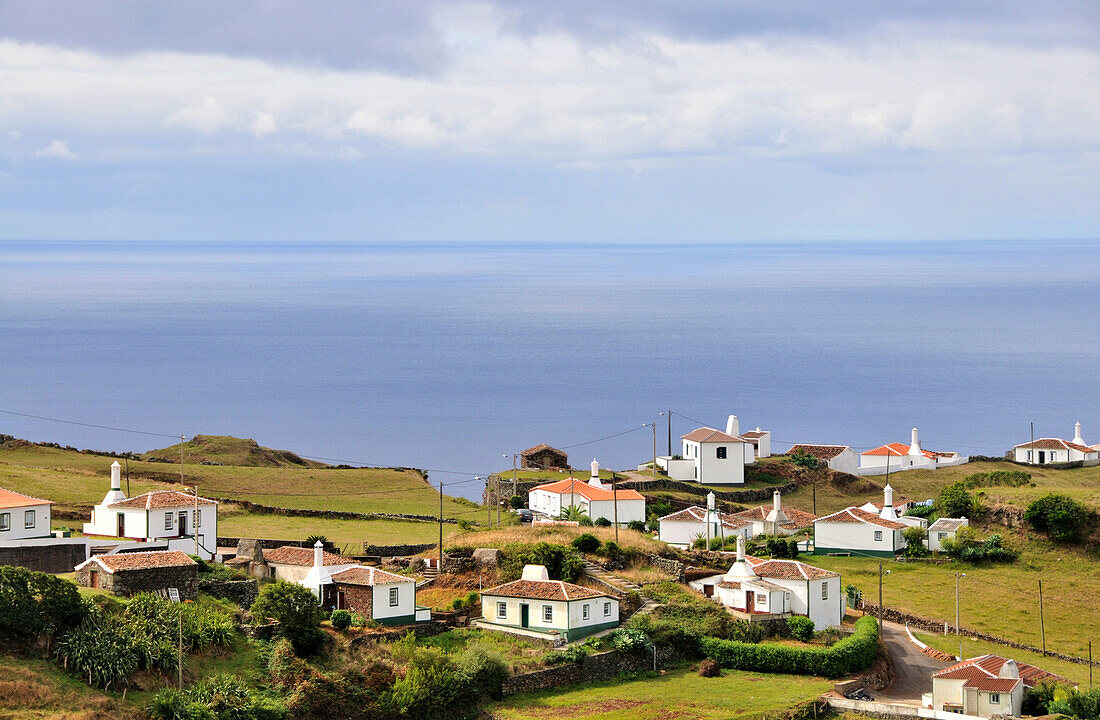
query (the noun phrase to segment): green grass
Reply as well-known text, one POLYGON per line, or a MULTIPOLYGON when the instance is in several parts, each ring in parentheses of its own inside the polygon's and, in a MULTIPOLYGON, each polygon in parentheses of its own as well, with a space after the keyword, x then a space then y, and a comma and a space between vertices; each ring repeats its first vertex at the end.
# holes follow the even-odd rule
POLYGON ((497 717, 512 720, 555 718, 583 718, 587 720, 658 720, 675 719, 724 720, 784 711, 797 704, 812 700, 832 687, 832 683, 818 678, 725 671, 721 678, 704 678, 686 667, 668 673, 625 682, 609 681, 564 691, 558 690, 518 695, 493 705, 489 709, 497 717))
MULTIPOLYGON (((995 654, 1031 664, 1064 677, 1087 689, 1089 676, 1088 666, 1072 663, 1036 653, 1009 648, 1002 645, 963 636, 962 641, 962 651, 965 657, 973 657, 985 654, 995 654)), ((932 634, 914 632, 915 637, 931 647, 955 655, 959 653, 959 641, 954 635, 932 634)), ((1100 680, 1100 671, 1094 669, 1094 677, 1100 680)))
POLYGON ((438 647, 448 653, 457 653, 469 647, 480 647, 500 655, 509 666, 513 673, 520 673, 538 669, 544 666, 542 660, 548 651, 546 644, 499 632, 487 631, 474 628, 458 628, 423 640, 422 644, 438 647))
MULTIPOLYGON (((200 495, 245 500, 271 506, 317 510, 337 510, 357 512, 387 512, 432 515, 439 513, 439 494, 413 470, 360 468, 354 469, 334 469, 283 467, 217 466, 184 463, 185 483, 198 483, 200 495)), ((0 487, 55 501, 57 510, 82 510, 101 501, 109 486, 111 458, 33 445, 0 450, 0 487)), ((131 497, 151 489, 179 488, 179 465, 131 460, 129 464, 131 497)), ((444 497, 444 515, 477 521, 482 515, 465 500, 444 497)))
POLYGON ((106 694, 88 686, 49 661, 35 658, 0 655, 0 708, 0 716, 7 720, 44 720, 56 718, 70 718, 74 720, 99 720, 109 718, 132 720, 145 716, 134 711, 131 701, 124 704, 116 696, 106 694))
MULTIPOLYGON (((197 435, 183 443, 183 457, 185 462, 199 463, 206 462, 237 466, 272 467, 323 467, 325 463, 306 459, 288 451, 275 450, 260 446, 255 440, 237 438, 230 436, 197 435)), ((165 460, 174 464, 178 463, 181 457, 181 447, 179 443, 168 447, 143 453, 141 458, 165 460)))
MULTIPOLYGON (((1087 656, 1088 640, 1100 641, 1100 564, 1077 549, 1058 547, 1046 541, 1009 536, 1008 543, 1022 551, 1021 558, 1013 564, 976 566, 967 564, 935 565, 886 561, 882 566, 891 573, 882 582, 884 604, 920 616, 955 623, 955 571, 966 573, 960 584, 961 626, 985 631, 996 636, 1039 647, 1042 643, 1038 597, 1038 581, 1042 578, 1047 646, 1049 650, 1082 657, 1087 656)), ((853 584, 862 590, 867 600, 878 603, 878 559, 817 556, 807 559, 810 563, 841 573, 843 585, 853 584)))
MULTIPOLYGON (((438 524, 426 522, 383 520, 346 520, 239 513, 223 516, 219 513, 219 534, 228 537, 260 537, 287 540, 303 540, 311 534, 321 534, 341 548, 347 546, 349 551, 358 554, 363 543, 382 545, 438 542, 438 524)), ((460 532, 456 525, 448 523, 443 526, 445 538, 460 532)))

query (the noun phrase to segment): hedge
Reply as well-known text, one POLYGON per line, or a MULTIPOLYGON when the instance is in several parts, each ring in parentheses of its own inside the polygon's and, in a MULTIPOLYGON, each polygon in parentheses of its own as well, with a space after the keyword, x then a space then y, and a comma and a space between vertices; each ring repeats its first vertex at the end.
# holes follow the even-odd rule
POLYGON ((724 668, 789 674, 823 676, 829 678, 841 677, 866 668, 873 664, 877 656, 878 633, 877 621, 871 617, 863 617, 856 622, 854 633, 828 648, 799 648, 769 643, 758 644, 707 637, 700 640, 700 648, 704 655, 716 661, 724 668))

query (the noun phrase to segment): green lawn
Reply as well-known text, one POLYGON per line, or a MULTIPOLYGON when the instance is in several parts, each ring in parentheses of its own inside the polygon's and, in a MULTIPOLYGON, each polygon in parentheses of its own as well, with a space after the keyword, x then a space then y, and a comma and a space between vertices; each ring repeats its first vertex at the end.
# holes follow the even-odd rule
MULTIPOLYGON (((427 522, 383 520, 344 520, 241 513, 219 517, 219 535, 231 537, 258 537, 288 540, 303 540, 311 534, 321 534, 341 548, 347 547, 349 552, 358 555, 364 542, 379 545, 428 543, 438 541, 438 524, 427 522)), ((445 538, 459 532, 458 527, 451 522, 443 526, 445 538)))
MULTIPOLYGON (((891 571, 882 582, 884 604, 921 616, 955 623, 955 571, 967 574, 960 582, 961 625, 1038 647, 1041 643, 1038 581, 1042 578, 1047 646, 1049 650, 1085 657, 1090 638, 1100 647, 1100 565, 1078 550, 1058 547, 1041 540, 1022 541, 1017 535, 1008 541, 1024 551, 1016 563, 997 565, 934 565, 886 561, 883 569, 891 571)), ((843 585, 854 584, 872 601, 878 602, 878 559, 816 556, 805 559, 815 565, 840 572, 843 585)))
POLYGON ((725 670, 722 678, 703 678, 690 669, 684 668, 623 683, 612 681, 584 686, 576 689, 547 691, 514 696, 491 706, 489 710, 494 717, 512 720, 555 718, 582 718, 589 720, 723 720, 785 711, 794 705, 812 700, 833 686, 824 679, 781 675, 767 675, 725 670))

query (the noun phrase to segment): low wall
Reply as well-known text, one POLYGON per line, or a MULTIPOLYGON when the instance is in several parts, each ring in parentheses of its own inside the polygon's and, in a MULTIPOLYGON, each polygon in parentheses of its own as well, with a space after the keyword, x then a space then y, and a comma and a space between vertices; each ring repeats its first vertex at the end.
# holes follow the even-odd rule
POLYGON ((198 590, 212 596, 228 600, 245 609, 249 608, 255 600, 258 594, 258 585, 256 579, 240 580, 225 580, 203 579, 199 574, 198 590))
POLYGON ((362 552, 361 554, 365 556, 388 557, 400 557, 416 555, 426 551, 437 546, 435 543, 396 545, 375 545, 364 543, 362 552))
POLYGON ((15 541, 8 545, 0 546, 0 565, 20 566, 32 571, 51 573, 71 573, 76 566, 88 559, 89 551, 87 541, 60 539, 51 542, 49 538, 21 541, 15 541))
MULTIPOLYGON (((236 548, 241 540, 248 540, 255 543, 263 549, 272 549, 285 546, 298 547, 313 547, 302 540, 290 540, 247 538, 219 536, 217 542, 217 547, 231 547, 236 548)), ((323 544, 323 547, 326 552, 333 552, 337 549, 331 541, 323 544)))
POLYGON ((887 720, 892 720, 896 718, 925 718, 931 720, 989 720, 978 716, 972 716, 959 713, 952 713, 914 706, 873 701, 860 701, 847 699, 830 693, 825 699, 830 708, 842 712, 855 712, 865 716, 887 720))
MULTIPOLYGON (((1023 650, 1078 664, 1089 665, 1088 659, 1049 651, 1044 652, 1041 648, 960 626, 958 634, 995 643, 1011 648, 1023 650)), ((948 633, 954 633, 955 625, 943 621, 916 616, 886 606, 882 613, 882 620, 906 625, 935 634, 943 634, 946 625, 948 633)), ((862 602, 859 608, 867 615, 879 617, 879 606, 870 603, 862 602)), ((1093 666, 1100 666, 1100 661, 1094 661, 1093 666)))
POLYGON ((685 578, 685 566, 683 562, 662 557, 658 555, 651 555, 648 559, 653 566, 662 571, 672 576, 674 581, 680 583, 684 582, 685 578))
MULTIPOLYGON (((648 649, 637 653, 626 653, 616 650, 584 656, 580 662, 549 668, 542 670, 511 676, 505 679, 502 685, 502 693, 506 695, 543 690, 577 683, 610 680, 616 677, 621 673, 642 671, 653 668, 653 660, 652 650, 648 649)), ((674 654, 666 648, 663 652, 659 649, 657 655, 657 663, 658 667, 668 662, 674 654)))
MULTIPOLYGON (((383 519, 417 521, 439 523, 438 516, 412 514, 388 513, 361 513, 345 511, 315 510, 269 506, 232 498, 221 498, 211 497, 217 502, 235 505, 256 514, 279 515, 293 517, 309 517, 327 519, 367 520, 376 519, 383 519)), ((459 520, 452 518, 444 518, 443 523, 456 524, 459 520)))
POLYGON ((403 638, 406 634, 411 632, 415 637, 430 637, 447 631, 451 628, 443 622, 432 620, 431 621, 404 626, 381 632, 373 632, 352 638, 348 645, 368 644, 375 642, 393 642, 403 638))

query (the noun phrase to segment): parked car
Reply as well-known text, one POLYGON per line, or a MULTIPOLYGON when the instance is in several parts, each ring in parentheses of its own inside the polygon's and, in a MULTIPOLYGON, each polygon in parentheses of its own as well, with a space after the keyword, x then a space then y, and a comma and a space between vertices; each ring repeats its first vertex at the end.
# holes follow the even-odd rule
POLYGON ((531 523, 533 520, 533 514, 531 510, 524 508, 522 508, 515 511, 519 517, 521 523, 531 523))

